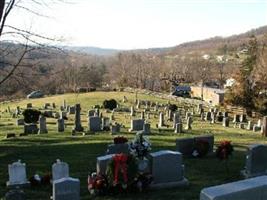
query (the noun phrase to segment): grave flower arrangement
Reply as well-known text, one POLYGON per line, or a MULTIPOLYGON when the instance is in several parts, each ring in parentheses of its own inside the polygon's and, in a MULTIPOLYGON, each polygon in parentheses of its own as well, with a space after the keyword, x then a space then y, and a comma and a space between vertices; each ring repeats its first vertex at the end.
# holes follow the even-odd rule
POLYGON ((50 181, 52 177, 51 173, 46 173, 48 174, 43 174, 45 175, 41 176, 38 174, 36 174, 32 176, 29 178, 29 182, 30 182, 32 186, 46 185, 50 184, 50 181))
POLYGON ((202 157, 206 156, 209 150, 209 145, 208 141, 204 140, 198 140, 195 142, 194 149, 192 155, 195 157, 202 157))
POLYGON ((114 193, 115 191, 115 193, 128 190, 134 183, 135 182, 135 178, 138 172, 137 164, 136 159, 134 156, 125 154, 117 154, 113 156, 113 157, 107 168, 107 178, 109 186, 109 189, 114 193))
POLYGON ((130 144, 130 149, 131 153, 141 159, 142 159, 147 156, 147 155, 151 149, 151 144, 146 136, 145 138, 142 133, 137 133, 135 138, 130 144))
POLYGON ((88 177, 88 189, 91 195, 103 195, 107 193, 108 186, 107 177, 103 175, 92 172, 88 177))
POLYGON ((126 137, 120 136, 118 136, 113 139, 114 140, 114 144, 123 144, 128 142, 128 139, 126 137))
POLYGON ((232 153, 234 149, 231 143, 231 141, 224 140, 226 141, 221 141, 218 147, 217 146, 216 154, 217 158, 221 160, 227 160, 232 153))

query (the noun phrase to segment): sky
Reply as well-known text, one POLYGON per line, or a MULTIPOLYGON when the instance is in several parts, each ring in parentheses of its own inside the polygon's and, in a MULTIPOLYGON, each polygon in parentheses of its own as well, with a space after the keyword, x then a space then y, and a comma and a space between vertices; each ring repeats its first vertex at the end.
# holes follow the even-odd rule
POLYGON ((55 1, 47 1, 46 6, 40 6, 32 4, 29 0, 24 0, 24 6, 32 9, 40 14, 48 17, 39 17, 22 9, 13 10, 7 21, 8 24, 28 30, 50 37, 63 38, 64 40, 63 45, 84 46, 93 46, 105 48, 126 49, 133 49, 163 47, 168 47, 177 45, 185 42, 203 39, 218 36, 228 36, 245 32, 251 29, 267 25, 267 0, 66 0, 66 3, 51 3, 55 1))

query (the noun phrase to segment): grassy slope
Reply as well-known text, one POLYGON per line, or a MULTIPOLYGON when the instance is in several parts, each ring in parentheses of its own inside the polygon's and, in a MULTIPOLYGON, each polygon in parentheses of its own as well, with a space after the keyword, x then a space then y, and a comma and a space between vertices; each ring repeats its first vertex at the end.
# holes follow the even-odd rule
MULTIPOLYGON (((20 133, 24 130, 20 127, 15 126, 15 119, 13 119, 6 113, 2 111, 0 121, 0 190, 0 198, 6 193, 5 183, 8 179, 7 166, 10 163, 20 159, 27 164, 27 171, 28 177, 36 173, 42 174, 51 171, 51 167, 57 157, 70 164, 70 176, 79 178, 81 182, 81 199, 89 199, 91 198, 87 190, 87 176, 89 171, 94 171, 95 167, 96 157, 101 155, 105 152, 107 144, 112 143, 112 137, 108 132, 104 132, 94 135, 72 137, 70 133, 73 123, 73 116, 70 117, 67 128, 64 134, 60 134, 56 132, 56 128, 55 119, 47 119, 49 134, 41 135, 33 135, 25 137, 19 137, 11 139, 4 139, 4 135, 9 132, 20 133)), ((209 157, 201 159, 184 158, 186 176, 190 182, 190 188, 173 189, 150 191, 139 194, 131 194, 112 197, 99 197, 96 199, 115 199, 119 198, 128 199, 183 199, 188 200, 199 199, 199 192, 204 187, 232 181, 240 179, 239 172, 244 166, 245 153, 247 145, 255 143, 266 143, 266 139, 261 137, 260 134, 245 130, 230 128, 225 129, 219 124, 211 125, 205 122, 201 122, 198 117, 194 117, 193 130, 185 133, 181 136, 174 134, 172 130, 166 129, 160 132, 155 128, 158 118, 152 115, 150 121, 152 124, 152 133, 149 137, 152 143, 153 152, 162 149, 166 149, 175 150, 175 139, 181 137, 193 137, 191 136, 211 133, 215 135, 215 142, 225 139, 231 140, 235 147, 234 155, 230 158, 229 163, 230 170, 227 174, 225 165, 213 157, 209 157)), ((82 122, 84 127, 87 127, 86 113, 93 105, 102 103, 104 99, 114 98, 120 102, 125 94, 131 103, 134 101, 135 94, 119 92, 96 92, 77 95, 70 94, 48 97, 40 99, 30 100, 0 104, 0 110, 4 111, 9 105, 12 110, 18 105, 24 108, 28 102, 32 102, 34 107, 40 107, 46 102, 54 102, 58 105, 62 104, 63 99, 66 99, 67 103, 71 105, 79 102, 82 106, 82 122)), ((28 199, 49 199, 52 188, 51 186, 44 187, 31 188, 27 190, 28 199)), ((129 138, 133 138, 135 133, 128 133, 130 118, 127 113, 116 113, 114 118, 118 121, 126 125, 125 129, 121 132, 129 138)), ((147 99, 164 103, 168 101, 145 95, 138 95, 138 98, 143 100, 147 99)), ((108 117, 111 114, 103 112, 103 115, 108 117)), ((123 106, 129 106, 129 103, 123 106)))

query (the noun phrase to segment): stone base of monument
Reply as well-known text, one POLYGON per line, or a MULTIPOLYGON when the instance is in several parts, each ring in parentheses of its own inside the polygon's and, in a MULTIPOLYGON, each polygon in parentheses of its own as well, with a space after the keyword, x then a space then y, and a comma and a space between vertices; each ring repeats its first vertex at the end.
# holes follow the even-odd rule
POLYGON ((189 186, 189 181, 185 178, 181 179, 183 180, 173 182, 159 183, 153 183, 153 182, 149 185, 149 189, 153 190, 156 189, 172 188, 186 187, 189 186))
POLYGON ((11 183, 8 181, 7 180, 6 185, 8 189, 14 189, 25 188, 30 187, 30 182, 28 181, 24 183, 11 183))
POLYGON ((241 170, 240 173, 241 176, 246 179, 255 177, 267 175, 267 170, 264 174, 264 172, 260 173, 256 173, 252 174, 250 173, 246 170, 241 170))

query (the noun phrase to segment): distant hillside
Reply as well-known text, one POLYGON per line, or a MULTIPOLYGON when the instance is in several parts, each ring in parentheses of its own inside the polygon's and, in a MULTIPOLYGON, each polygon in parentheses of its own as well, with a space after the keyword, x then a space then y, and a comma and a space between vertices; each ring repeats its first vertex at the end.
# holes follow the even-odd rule
POLYGON ((90 54, 90 55, 107 56, 112 56, 116 54, 122 50, 113 49, 109 49, 96 47, 83 46, 85 47, 79 46, 66 46, 62 48, 64 48, 64 49, 80 53, 90 54))

